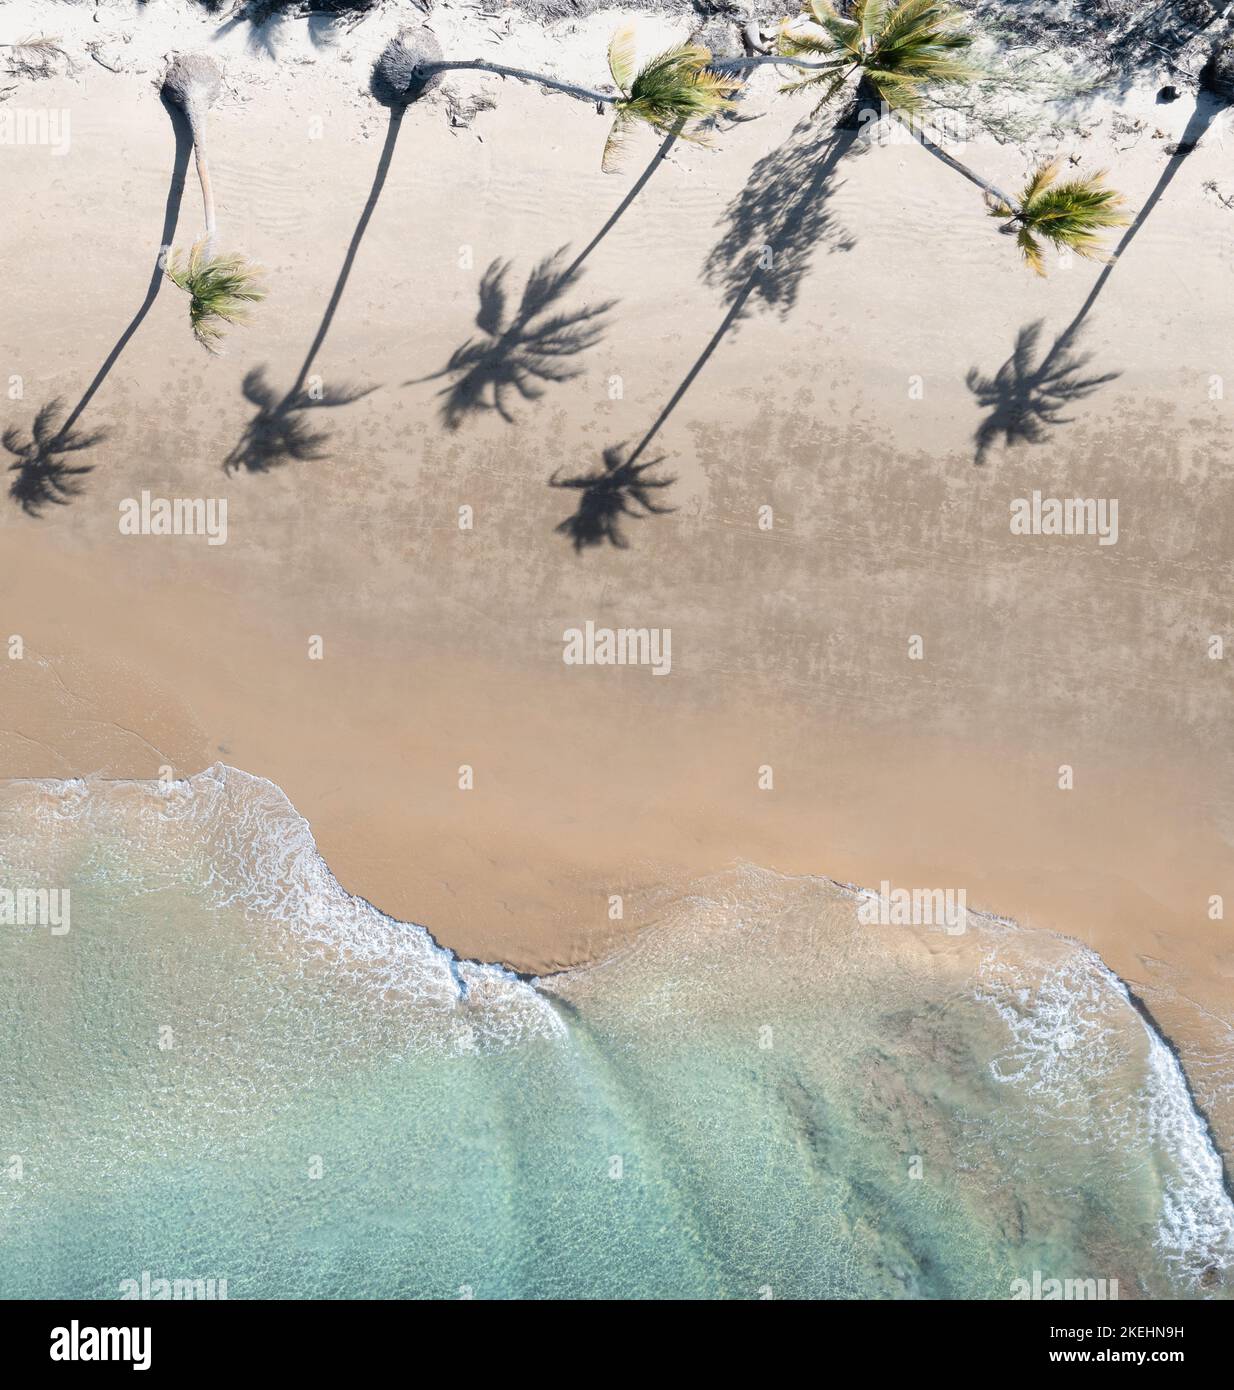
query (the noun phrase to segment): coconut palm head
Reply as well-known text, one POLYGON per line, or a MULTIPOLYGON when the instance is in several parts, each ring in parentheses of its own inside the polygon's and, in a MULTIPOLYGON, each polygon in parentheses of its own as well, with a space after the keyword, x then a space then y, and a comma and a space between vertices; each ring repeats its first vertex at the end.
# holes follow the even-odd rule
POLYGON ((266 296, 259 279, 260 272, 237 253, 209 254, 203 240, 193 245, 186 258, 180 251, 174 254, 166 270, 168 277, 190 296, 190 321, 195 338, 210 352, 219 354, 225 326, 247 323, 249 305, 259 302, 266 296))
POLYGON ((798 57, 823 65, 801 80, 783 87, 784 92, 811 88, 820 91, 820 106, 831 100, 855 73, 859 75, 889 107, 902 111, 919 110, 928 87, 972 80, 978 71, 965 56, 973 40, 964 28, 962 12, 942 0, 854 0, 843 15, 830 0, 805 0, 801 17, 783 24, 777 46, 783 56, 798 57))
POLYGON ((175 54, 163 80, 163 90, 185 113, 189 120, 194 140, 198 141, 202 138, 206 111, 215 104, 222 90, 222 69, 214 56, 199 53, 175 54))
POLYGON ((731 98, 740 86, 739 78, 711 70, 712 56, 707 48, 683 43, 654 57, 640 68, 636 66, 635 35, 633 26, 625 26, 614 34, 608 53, 611 74, 622 95, 615 101, 615 118, 604 152, 602 167, 608 173, 617 167, 627 139, 635 126, 643 123, 662 135, 676 134, 681 138, 705 144, 705 136, 697 130, 698 123, 734 107, 731 98))
POLYGON ((1103 172, 1059 183, 1059 161, 1047 161, 1037 166, 1022 192, 1018 209, 1001 204, 991 208, 991 215, 1008 220, 1008 229, 1015 228, 1017 243, 1028 265, 1041 276, 1045 274, 1042 240, 1047 241, 1060 249, 1068 249, 1085 258, 1104 259, 1104 249, 1100 233, 1128 223, 1123 196, 1105 184, 1103 172))
POLYGON ((424 72, 425 67, 442 62, 442 51, 435 36, 424 24, 401 30, 386 46, 377 60, 370 81, 370 90, 377 101, 395 110, 401 110, 441 83, 440 73, 424 72))

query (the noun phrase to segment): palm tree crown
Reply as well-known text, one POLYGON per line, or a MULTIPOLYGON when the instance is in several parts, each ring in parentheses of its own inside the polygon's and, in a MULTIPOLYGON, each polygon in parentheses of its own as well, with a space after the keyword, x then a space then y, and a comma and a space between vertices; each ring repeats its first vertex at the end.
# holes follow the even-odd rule
POLYGON ((830 0, 805 0, 801 18, 782 25, 778 49, 783 56, 817 58, 821 65, 808 77, 785 87, 785 91, 822 87, 821 105, 835 96, 855 72, 893 109, 912 112, 922 106, 924 89, 933 84, 972 80, 977 70, 961 56, 972 45, 972 37, 961 27, 964 18, 958 8, 939 0, 854 0, 848 15, 841 15, 830 0))
POLYGON ((1059 163, 1055 160, 1039 164, 1030 177, 1020 197, 1018 208, 1000 202, 991 209, 991 215, 1008 221, 1008 228, 1015 227, 1018 245, 1028 265, 1040 275, 1046 274, 1040 238, 1089 259, 1103 259, 1104 249, 1098 235, 1102 231, 1126 224, 1129 219, 1123 211, 1124 198, 1104 182, 1103 172, 1058 183, 1059 163))
POLYGON ((204 239, 193 245, 186 259, 180 251, 175 253, 166 269, 167 277, 190 296, 190 323, 196 340, 210 352, 218 355, 225 324, 242 324, 248 320, 248 305, 262 301, 266 292, 258 279, 259 272, 237 253, 213 254, 204 239))
POLYGON ((165 271, 172 282, 190 295, 190 323, 196 340, 213 353, 219 353, 224 324, 246 322, 248 305, 262 300, 265 292, 258 282, 258 272, 238 253, 215 253, 216 227, 215 203, 205 144, 206 112, 217 101, 223 86, 222 69, 212 56, 200 54, 175 55, 162 81, 165 95, 181 108, 189 124, 202 195, 205 230, 203 238, 192 247, 187 257, 177 251, 165 271))
POLYGON ((732 96, 740 86, 740 78, 711 70, 712 56, 707 48, 685 42, 655 56, 641 68, 635 66, 635 34, 633 26, 625 26, 614 34, 608 52, 610 71, 621 94, 613 103, 616 114, 602 158, 602 169, 612 171, 618 163, 626 139, 635 123, 647 124, 663 137, 671 134, 703 144, 706 136, 685 128, 733 108, 732 96))

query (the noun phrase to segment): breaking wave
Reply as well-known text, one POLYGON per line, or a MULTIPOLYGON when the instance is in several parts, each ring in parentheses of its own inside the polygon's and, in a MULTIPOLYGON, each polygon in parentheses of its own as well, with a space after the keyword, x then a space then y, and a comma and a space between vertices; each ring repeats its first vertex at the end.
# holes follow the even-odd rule
POLYGON ((0 882, 72 888, 72 931, 58 937, 29 925, 0 933, 0 1105, 24 1179, 0 1188, 0 1295, 105 1297, 144 1268, 227 1277, 232 1296, 528 1296, 1002 1297, 1023 1277, 1116 1278, 1124 1296, 1229 1296, 1234 1220, 1221 1159, 1175 1055, 1120 979, 1078 942, 970 912, 965 934, 859 924, 864 889, 741 866, 666 904, 659 924, 601 962, 538 982, 457 958, 422 927, 394 920, 341 888, 318 853, 309 826, 272 782, 218 764, 184 782, 16 781, 0 787, 0 882))

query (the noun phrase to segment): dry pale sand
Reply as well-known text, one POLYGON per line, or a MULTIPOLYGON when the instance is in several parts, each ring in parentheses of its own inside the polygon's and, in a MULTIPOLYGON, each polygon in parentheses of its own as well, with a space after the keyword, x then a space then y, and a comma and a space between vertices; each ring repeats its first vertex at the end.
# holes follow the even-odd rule
MULTIPOLYGON (((442 97, 410 111, 390 144, 387 114, 364 93, 368 64, 398 21, 375 15, 331 53, 289 38, 279 67, 227 36, 228 95, 210 119, 221 238, 266 266, 271 298, 215 361, 190 340, 183 297, 166 285, 80 417, 81 429, 102 431, 77 496, 33 519, 6 502, 0 556, 4 632, 23 636, 25 658, 0 661, 0 770, 15 776, 188 774, 218 759, 269 777, 289 793, 342 884, 467 954, 541 972, 592 957, 647 920, 662 889, 739 860, 870 884, 966 888, 970 904, 1083 938, 1144 996, 1179 1042, 1202 1100, 1234 1077, 1231 921, 1209 918, 1214 894, 1234 913, 1234 755, 1228 733, 1234 660, 1229 317, 1233 223, 1224 117, 1182 161, 1164 153, 1196 112, 1193 95, 1161 108, 1146 90, 1087 113, 1084 135, 1044 136, 1033 150, 977 142, 958 154, 1013 186, 1042 150, 1109 167, 1133 206, 1153 205, 1073 336, 1061 338, 1102 274, 1081 261, 1039 280, 1020 267, 972 188, 914 144, 875 145, 817 182, 820 138, 793 132, 809 104, 779 97, 764 73, 716 150, 673 148, 546 311, 517 324, 527 274, 561 246, 579 253, 619 207, 656 151, 649 137, 617 178, 597 171, 606 121, 570 99, 460 74, 449 83, 459 98, 487 90, 500 105, 452 128, 442 97), (241 386, 262 369, 276 416, 321 326, 385 148, 390 167, 309 375, 369 393, 347 404, 281 412, 325 437, 316 457, 255 472, 222 468, 257 412, 241 386), (579 497, 548 482, 599 469, 604 449, 641 439, 700 359, 702 365, 646 452, 672 512, 624 522, 628 546, 575 549, 555 530, 579 497), (454 430, 442 420, 439 371, 471 339, 507 383, 535 366, 535 336, 554 315, 583 340, 535 401, 488 384, 454 430), (562 632, 586 622, 672 628, 672 672, 563 665, 562 632), (1119 499, 1119 542, 1010 535, 1009 502, 1032 493, 1119 499), (141 493, 228 499, 229 541, 119 535, 118 503, 141 493), (755 294, 714 343, 769 218, 779 257, 775 304, 755 294), (482 274, 494 260, 505 264, 506 316, 493 341, 476 322, 482 274), (974 433, 992 413, 1038 434, 974 461, 974 433), (744 188, 765 195, 728 243, 744 188), (1000 373, 984 405, 965 379, 1000 373), (631 898, 623 921, 608 917, 613 893, 631 898)), ((160 53, 206 41, 211 25, 181 19, 179 31, 117 39, 130 72, 87 60, 76 78, 23 87, 22 101, 72 110, 72 150, 3 147, 5 292, 0 364, 21 385, 3 420, 23 432, 48 399, 77 402, 144 298, 159 237, 176 142, 156 90, 160 53)), ((434 17, 447 53, 497 53, 598 83, 612 15, 548 31, 504 18, 488 34, 461 8, 434 17)), ((179 210, 178 244, 198 234, 201 207, 191 178, 179 210)))

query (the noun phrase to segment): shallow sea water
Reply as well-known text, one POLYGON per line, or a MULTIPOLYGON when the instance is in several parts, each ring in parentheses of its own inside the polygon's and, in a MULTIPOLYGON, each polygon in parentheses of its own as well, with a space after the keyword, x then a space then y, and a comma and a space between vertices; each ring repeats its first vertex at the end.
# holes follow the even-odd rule
POLYGON ((964 935, 859 923, 857 894, 829 881, 737 868, 664 905, 660 923, 608 961, 533 984, 495 967, 458 963, 419 927, 394 921, 341 890, 317 854, 309 828, 273 784, 220 765, 184 783, 26 782, 0 786, 0 884, 71 890, 69 932, 38 925, 0 926, 0 1296, 118 1297, 124 1280, 226 1279, 227 1297, 1011 1297, 1020 1278, 1118 1280, 1118 1297, 1228 1296, 1234 1217, 1219 1160, 1173 1056, 1094 953, 1068 940, 971 915, 964 935))

